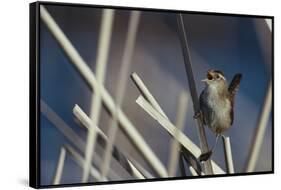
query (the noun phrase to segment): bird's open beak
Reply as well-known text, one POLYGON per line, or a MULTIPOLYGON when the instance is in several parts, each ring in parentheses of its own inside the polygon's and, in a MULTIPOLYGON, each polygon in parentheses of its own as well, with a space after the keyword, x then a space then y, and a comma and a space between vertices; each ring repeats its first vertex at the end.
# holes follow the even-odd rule
POLYGON ((201 82, 207 82, 208 80, 209 79, 205 79, 201 80, 201 82))
POLYGON ((201 81, 201 82, 208 83, 213 77, 213 70, 208 70, 207 73, 207 78, 202 80, 201 81))

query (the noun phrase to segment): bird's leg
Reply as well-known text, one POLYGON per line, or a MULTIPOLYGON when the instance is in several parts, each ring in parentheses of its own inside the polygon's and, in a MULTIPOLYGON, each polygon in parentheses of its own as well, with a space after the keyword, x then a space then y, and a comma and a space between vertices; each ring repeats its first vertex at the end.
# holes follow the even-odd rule
POLYGON ((193 117, 195 119, 197 119, 202 116, 202 114, 201 110, 200 110, 196 112, 193 117))
POLYGON ((225 140, 226 136, 222 134, 221 134, 222 138, 224 138, 225 140))
POLYGON ((216 136, 215 144, 213 146, 211 150, 211 152, 214 152, 218 139, 220 135, 220 134, 217 133, 216 136))
POLYGON ((217 143, 217 141, 220 135, 219 133, 216 134, 216 138, 215 143, 211 149, 212 150, 207 151, 209 152, 203 153, 199 156, 199 160, 200 162, 205 161, 206 161, 210 158, 214 151, 217 143))

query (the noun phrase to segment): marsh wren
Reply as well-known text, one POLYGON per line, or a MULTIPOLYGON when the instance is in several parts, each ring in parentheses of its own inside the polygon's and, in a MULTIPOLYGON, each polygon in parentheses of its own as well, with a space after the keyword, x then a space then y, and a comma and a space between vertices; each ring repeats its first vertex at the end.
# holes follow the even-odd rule
POLYGON ((239 73, 234 76, 229 86, 226 79, 224 75, 221 71, 217 70, 208 70, 206 79, 202 80, 206 85, 200 96, 200 108, 203 121, 203 124, 208 126, 212 132, 216 134, 216 140, 214 145, 210 151, 206 153, 201 154, 200 161, 204 161, 208 160, 212 153, 216 145, 218 137, 222 135, 222 133, 229 129, 232 124, 233 124, 234 112, 233 113, 235 95, 238 89, 242 76, 243 75, 239 73))

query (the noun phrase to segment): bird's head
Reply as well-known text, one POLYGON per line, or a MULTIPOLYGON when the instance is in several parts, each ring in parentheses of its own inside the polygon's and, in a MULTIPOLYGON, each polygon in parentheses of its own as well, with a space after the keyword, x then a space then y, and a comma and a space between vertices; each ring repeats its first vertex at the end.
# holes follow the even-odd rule
POLYGON ((207 85, 205 86, 215 87, 213 88, 225 87, 227 83, 227 82, 223 73, 224 72, 222 72, 218 70, 208 70, 207 73, 206 77, 208 78, 201 80, 207 85))

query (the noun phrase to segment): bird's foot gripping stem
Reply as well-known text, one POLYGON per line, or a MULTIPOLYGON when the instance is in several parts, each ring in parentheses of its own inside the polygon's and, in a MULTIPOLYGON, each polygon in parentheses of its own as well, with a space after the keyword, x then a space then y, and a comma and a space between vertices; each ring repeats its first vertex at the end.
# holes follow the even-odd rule
POLYGON ((202 118, 202 114, 201 110, 199 111, 198 111, 194 114, 193 118, 196 119, 200 118, 201 116, 202 118))
POLYGON ((209 151, 205 153, 203 153, 199 156, 199 160, 200 162, 207 161, 209 159, 210 159, 211 156, 213 152, 212 150, 209 151))

